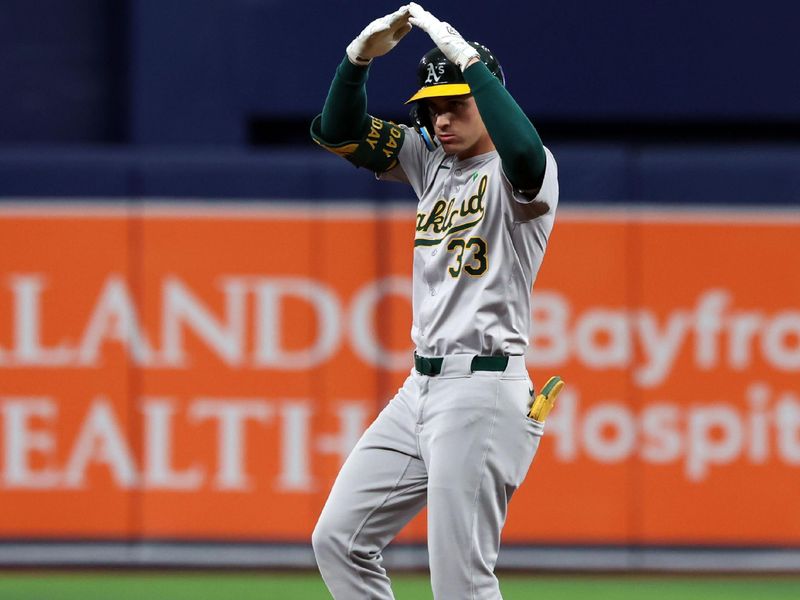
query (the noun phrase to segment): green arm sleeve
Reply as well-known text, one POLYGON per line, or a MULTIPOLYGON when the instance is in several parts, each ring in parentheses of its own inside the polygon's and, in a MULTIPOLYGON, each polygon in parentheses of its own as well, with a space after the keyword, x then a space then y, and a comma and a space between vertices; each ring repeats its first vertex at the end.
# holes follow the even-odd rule
POLYGON ((367 104, 366 83, 368 76, 368 67, 355 66, 345 57, 337 69, 321 114, 316 116, 311 124, 310 133, 313 140, 327 150, 343 157, 358 167, 364 167, 380 174, 397 166, 399 150, 404 140, 404 131, 396 125, 367 114, 366 109, 367 104))
POLYGON ((513 186, 520 190, 534 190, 541 186, 545 171, 546 157, 543 145, 536 129, 510 94, 482 62, 476 62, 464 71, 464 77, 470 87, 483 121, 501 159, 504 172, 513 186))
POLYGON ((344 61, 338 66, 323 108, 320 125, 320 136, 328 142, 334 144, 363 137, 368 127, 366 83, 369 72, 369 66, 357 66, 352 64, 345 55, 344 61))

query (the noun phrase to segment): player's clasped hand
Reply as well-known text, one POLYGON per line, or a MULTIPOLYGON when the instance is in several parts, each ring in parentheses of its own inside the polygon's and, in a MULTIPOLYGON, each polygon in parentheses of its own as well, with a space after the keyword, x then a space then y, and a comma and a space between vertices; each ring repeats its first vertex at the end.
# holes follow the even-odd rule
POLYGON ((354 65, 368 65, 372 59, 386 54, 394 48, 399 42, 412 28, 409 22, 409 6, 405 5, 396 11, 373 21, 348 45, 346 52, 349 59, 354 65))
POLYGON ((457 65, 463 71, 471 59, 478 57, 478 52, 471 46, 464 39, 449 23, 441 21, 429 12, 423 9, 419 4, 413 2, 408 5, 410 16, 409 21, 411 25, 418 27, 427 33, 449 61, 457 65))

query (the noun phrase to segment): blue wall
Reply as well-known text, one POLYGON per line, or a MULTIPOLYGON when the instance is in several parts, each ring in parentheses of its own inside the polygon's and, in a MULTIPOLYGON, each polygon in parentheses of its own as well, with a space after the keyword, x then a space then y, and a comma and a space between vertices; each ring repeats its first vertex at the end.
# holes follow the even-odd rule
POLYGON ((0 120, 0 142, 74 142, 103 141, 121 138, 126 124, 125 96, 127 53, 124 19, 125 2, 112 0, 3 0, 0 4, 0 120))
MULTIPOLYGON (((4 0, 0 17, 0 75, 4 84, 0 102, 0 141, 127 141, 138 144, 245 144, 248 124, 250 117, 308 119, 319 110, 333 72, 347 44, 368 21, 398 7, 396 1, 376 0, 369 3, 317 0, 4 0)), ((494 1, 438 0, 427 7, 471 37, 488 43, 504 63, 512 93, 535 120, 728 121, 734 120, 800 122, 800 79, 795 74, 800 4, 789 0, 763 0, 756 5, 740 0, 619 0, 609 3, 580 0, 494 1)), ((416 86, 414 72, 419 56, 433 45, 422 31, 413 31, 394 52, 376 63, 369 87, 371 111, 388 118, 405 115, 404 101, 416 86)))
MULTIPOLYGON (((0 197, 33 197, 358 198, 409 198, 406 188, 375 183, 371 177, 312 147, 307 138, 301 148, 248 150, 248 124, 254 117, 304 126, 322 105, 332 74, 348 43, 371 19, 396 9, 396 1, 353 2, 265 0, 3 0, 0 19, 0 197)), ((439 0, 426 6, 470 37, 488 43, 504 63, 510 90, 535 122, 613 122, 639 124, 692 123, 763 124, 800 132, 800 79, 795 73, 800 2, 763 0, 756 5, 738 0, 617 0, 609 4, 585 0, 494 1, 439 0)), ((643 143, 565 143, 545 138, 559 158, 564 202, 800 204, 800 140, 783 137, 784 145, 654 145, 643 143)), ((422 31, 413 31, 395 51, 375 62, 368 87, 370 111, 385 117, 404 118, 403 102, 415 88, 415 65, 432 43, 422 31)))
MULTIPOLYGON (((104 148, 0 149, 0 198, 40 197, 121 198, 152 198, 313 200, 413 200, 410 188, 399 184, 379 182, 369 173, 319 149, 244 151, 196 150, 111 150, 104 148)), ((757 208, 773 205, 800 205, 800 147, 755 146, 735 148, 695 147, 627 147, 622 145, 561 144, 551 147, 558 161, 562 204, 644 203, 660 206, 675 204, 736 204, 757 208)))

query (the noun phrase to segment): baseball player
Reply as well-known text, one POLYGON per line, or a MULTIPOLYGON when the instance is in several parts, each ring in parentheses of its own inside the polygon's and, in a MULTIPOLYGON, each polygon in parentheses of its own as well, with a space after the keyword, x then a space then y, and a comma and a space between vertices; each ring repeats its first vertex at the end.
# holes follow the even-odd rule
POLYGON ((434 596, 437 600, 501 599, 494 571, 509 500, 525 477, 543 433, 543 422, 564 382, 553 377, 535 400, 524 359, 530 327, 530 293, 553 225, 558 196, 557 163, 506 88, 500 63, 486 47, 466 40, 449 25, 413 3, 369 24, 349 46, 334 78, 322 112, 311 124, 312 137, 318 144, 384 179, 408 183, 419 198, 413 252, 413 367, 404 384, 364 434, 342 466, 311 538, 319 569, 333 597, 342 600, 394 598, 382 561, 382 552, 403 526, 427 504, 429 565, 434 596), (411 97, 413 127, 399 126, 367 114, 365 85, 372 60, 389 52, 414 26, 426 32, 437 46, 418 63, 419 90, 411 97))

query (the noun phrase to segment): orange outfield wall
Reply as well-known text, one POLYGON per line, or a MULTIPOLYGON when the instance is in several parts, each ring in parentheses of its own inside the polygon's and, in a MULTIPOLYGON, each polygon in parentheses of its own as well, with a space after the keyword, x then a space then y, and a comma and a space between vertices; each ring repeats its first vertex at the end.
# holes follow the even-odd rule
MULTIPOLYGON (((7 205, 0 209, 0 534, 4 538, 173 539, 307 541, 336 471, 354 440, 408 374, 413 209, 300 205, 291 209, 273 205, 147 206, 134 212, 113 205, 31 207, 7 205)), ((530 371, 537 386, 557 372, 568 382, 526 482, 513 499, 504 538, 514 543, 800 545, 800 521, 794 500, 800 496, 800 281, 795 274, 800 257, 800 214, 755 217, 751 214, 581 212, 561 211, 534 294, 530 371)), ((424 522, 417 518, 403 534, 405 540, 424 537, 424 522)))

